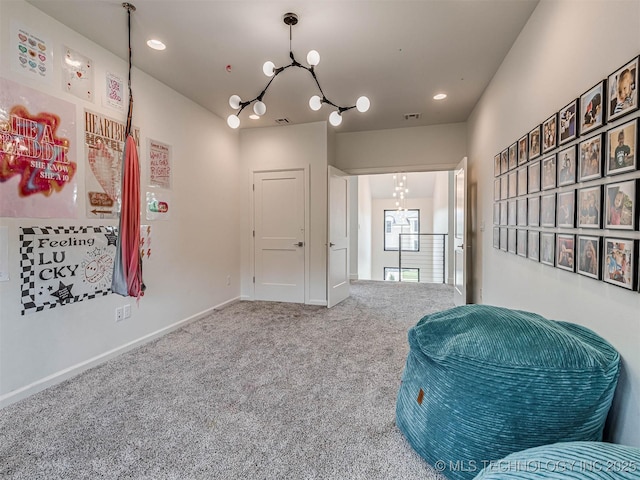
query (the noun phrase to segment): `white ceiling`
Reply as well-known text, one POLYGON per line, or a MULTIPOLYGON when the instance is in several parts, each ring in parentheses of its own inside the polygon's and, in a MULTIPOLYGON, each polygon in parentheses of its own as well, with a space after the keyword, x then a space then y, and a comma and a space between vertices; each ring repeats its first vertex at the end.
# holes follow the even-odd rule
MULTIPOLYGON (((257 96, 269 81, 262 73, 262 63, 271 59, 277 67, 289 64, 289 28, 282 21, 283 14, 290 11, 299 15, 299 24, 293 28, 292 50, 299 63, 306 63, 306 53, 313 48, 322 56, 316 72, 326 97, 338 105, 354 105, 360 94, 370 97, 371 107, 368 113, 345 112, 339 132, 359 131, 460 122, 465 121, 537 4, 539 0, 321 0, 295 0, 281 1, 259 0, 130 0, 138 9, 132 15, 132 40, 133 64, 222 118, 234 113, 227 103, 230 95, 237 94, 246 100, 257 96), (144 44, 152 36, 168 44, 164 52, 153 51, 144 44), (442 90, 450 96, 437 103, 431 97, 442 90), (421 120, 404 120, 406 113, 421 113, 421 120)), ((119 0, 28 0, 31 4, 122 58, 127 59, 127 13, 119 0)), ((259 120, 249 120, 247 108, 241 115, 241 127, 273 126, 277 118, 288 118, 292 124, 326 120, 331 110, 327 105, 315 113, 308 106, 308 99, 317 92, 314 81, 306 71, 292 67, 276 78, 264 98, 268 112, 259 120)), ((135 95, 135 74, 132 80, 135 95)))
MULTIPOLYGON (((407 198, 429 198, 433 197, 435 182, 439 172, 411 172, 409 173, 400 173, 397 175, 407 175, 406 185, 409 190, 407 198)), ((381 199, 389 199, 393 198, 394 186, 393 174, 376 174, 364 176, 368 179, 372 198, 381 199)))

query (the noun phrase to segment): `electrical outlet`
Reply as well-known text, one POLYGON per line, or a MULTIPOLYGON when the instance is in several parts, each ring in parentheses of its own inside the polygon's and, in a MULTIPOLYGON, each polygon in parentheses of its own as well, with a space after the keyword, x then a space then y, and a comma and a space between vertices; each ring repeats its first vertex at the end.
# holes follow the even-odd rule
POLYGON ((116 322, 119 322, 123 320, 123 309, 122 307, 118 307, 115 311, 115 318, 116 322))
POLYGON ((131 306, 130 304, 126 304, 123 308, 123 318, 126 319, 130 318, 131 316, 131 306))

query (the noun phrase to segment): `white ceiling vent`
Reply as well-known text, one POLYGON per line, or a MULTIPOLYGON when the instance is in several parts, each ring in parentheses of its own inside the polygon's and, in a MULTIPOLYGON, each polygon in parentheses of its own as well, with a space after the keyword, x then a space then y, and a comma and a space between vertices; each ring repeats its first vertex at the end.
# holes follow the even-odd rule
POLYGON ((417 120, 421 118, 421 113, 406 113, 408 114, 404 114, 404 119, 407 120, 417 120))
POLYGON ((289 119, 285 118, 280 118, 275 120, 277 124, 282 125, 286 125, 290 124, 290 123, 289 119))

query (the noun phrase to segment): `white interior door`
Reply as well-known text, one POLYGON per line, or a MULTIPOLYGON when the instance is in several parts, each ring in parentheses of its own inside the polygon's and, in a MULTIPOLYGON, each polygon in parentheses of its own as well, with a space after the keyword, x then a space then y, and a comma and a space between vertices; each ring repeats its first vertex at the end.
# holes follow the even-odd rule
POLYGON ((466 178, 467 158, 465 157, 458 165, 454 173, 454 215, 455 219, 454 224, 454 302, 457 306, 467 304, 467 253, 469 246, 466 241, 467 223, 466 207, 467 203, 467 183, 466 178))
POLYGON ((328 268, 327 277, 327 303, 329 308, 348 298, 350 294, 349 273, 349 244, 350 240, 349 229, 349 178, 347 174, 329 165, 328 170, 328 250, 327 259, 328 268))
POLYGON ((255 264, 254 295, 256 300, 262 300, 304 303, 305 297, 305 203, 304 173, 301 169, 290 171, 264 172, 254 172, 254 260, 255 264))

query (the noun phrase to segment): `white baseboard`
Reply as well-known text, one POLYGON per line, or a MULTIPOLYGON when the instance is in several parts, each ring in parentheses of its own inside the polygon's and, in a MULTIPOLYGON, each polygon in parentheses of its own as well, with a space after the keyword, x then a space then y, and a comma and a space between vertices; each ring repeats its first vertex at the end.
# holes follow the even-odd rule
POLYGON ((240 300, 240 297, 236 297, 210 308, 156 331, 123 345, 82 362, 62 370, 1 396, 0 397, 0 408, 7 406, 75 376, 93 367, 105 362, 139 346, 164 335, 187 325, 206 316, 215 310, 223 308, 240 300))
POLYGON ((316 300, 310 299, 308 303, 306 304, 310 305, 323 306, 327 306, 327 301, 325 300, 316 300))
POLYGON ((358 280, 359 278, 358 274, 350 274, 350 277, 349 275, 350 280, 358 280))

